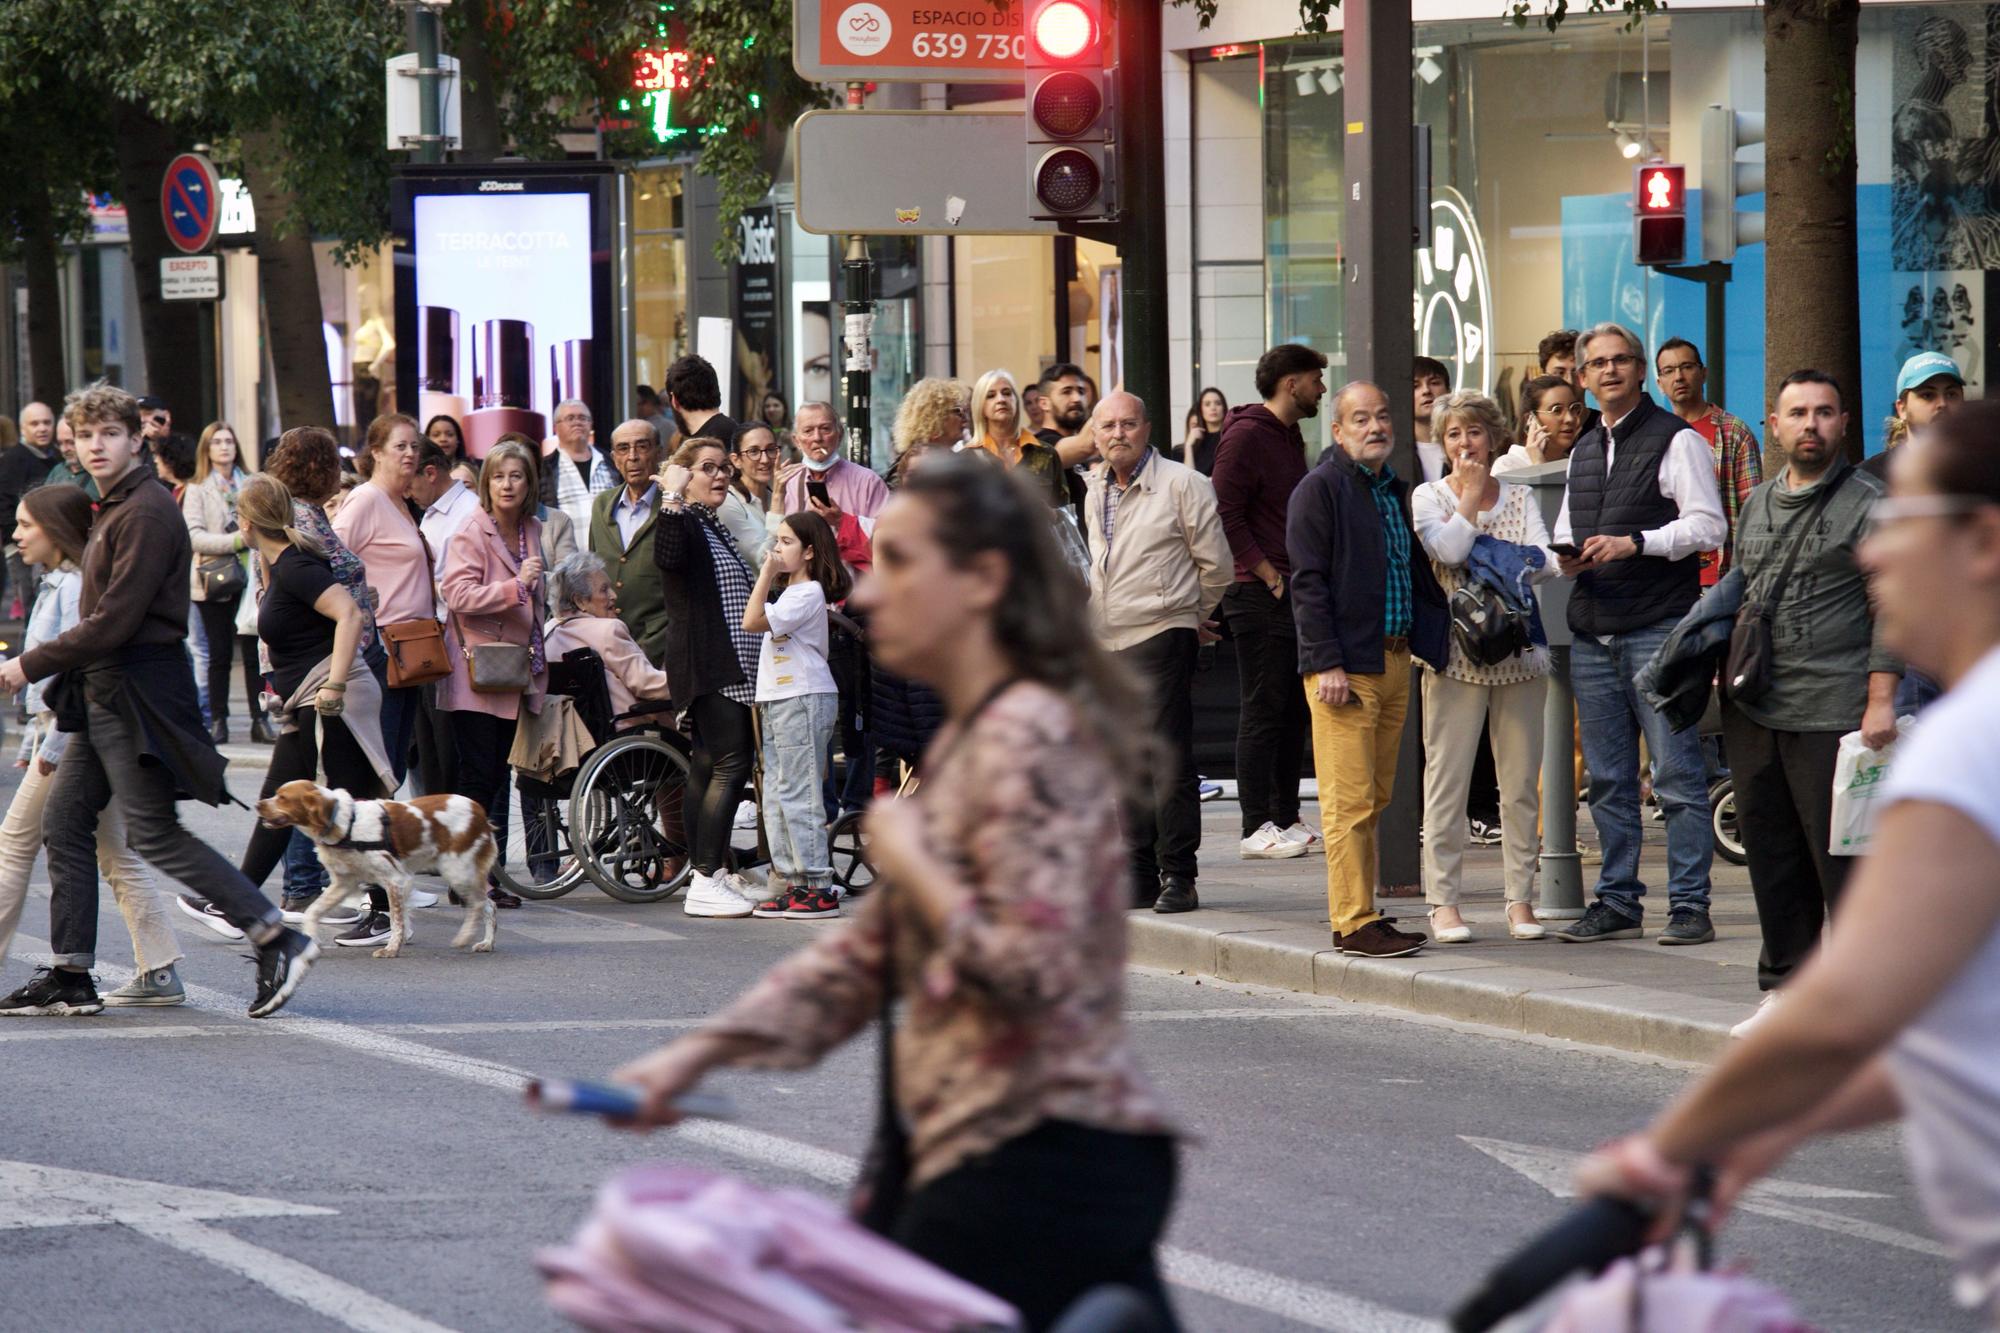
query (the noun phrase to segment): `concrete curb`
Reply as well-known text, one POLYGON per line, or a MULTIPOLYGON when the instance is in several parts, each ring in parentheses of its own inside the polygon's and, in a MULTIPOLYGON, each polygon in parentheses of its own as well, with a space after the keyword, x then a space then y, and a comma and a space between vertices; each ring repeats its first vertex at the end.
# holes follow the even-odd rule
POLYGON ((1135 913, 1130 916, 1130 961, 1138 965, 1397 1008, 1492 1027, 1672 1059, 1708 1062, 1727 1045, 1730 1026, 1753 1012, 1749 1004, 1607 982, 1437 950, 1398 960, 1355 958, 1336 951, 1325 928, 1276 927, 1254 914, 1203 910, 1194 919, 1135 913))

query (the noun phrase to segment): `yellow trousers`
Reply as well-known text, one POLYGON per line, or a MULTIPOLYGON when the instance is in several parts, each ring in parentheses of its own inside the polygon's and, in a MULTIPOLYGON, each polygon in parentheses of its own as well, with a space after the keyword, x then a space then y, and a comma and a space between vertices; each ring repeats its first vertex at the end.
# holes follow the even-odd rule
POLYGON ((1387 652, 1384 673, 1376 675, 1349 674, 1351 701, 1338 707, 1320 702, 1311 675, 1303 681, 1310 708, 1318 798, 1327 866, 1330 925, 1335 934, 1348 934, 1380 916, 1373 905, 1378 864, 1377 833, 1380 814, 1389 805, 1409 702, 1411 659, 1407 649, 1387 652))

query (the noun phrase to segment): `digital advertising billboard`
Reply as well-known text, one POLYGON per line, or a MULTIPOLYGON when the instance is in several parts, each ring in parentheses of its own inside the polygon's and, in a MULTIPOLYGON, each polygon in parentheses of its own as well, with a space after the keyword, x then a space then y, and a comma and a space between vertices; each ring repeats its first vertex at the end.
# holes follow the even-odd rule
POLYGON ((623 263, 629 204, 623 169, 611 163, 512 164, 413 168, 398 175, 393 190, 398 397, 423 424, 439 413, 457 418, 469 455, 481 459, 505 434, 518 433, 538 442, 551 436, 557 404, 575 397, 589 405, 602 437, 626 414, 631 321, 623 263))

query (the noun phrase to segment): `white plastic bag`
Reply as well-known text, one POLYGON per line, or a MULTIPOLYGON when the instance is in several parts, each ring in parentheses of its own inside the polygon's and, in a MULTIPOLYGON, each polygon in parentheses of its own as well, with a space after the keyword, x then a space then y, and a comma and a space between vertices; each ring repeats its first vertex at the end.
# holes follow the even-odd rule
MULTIPOLYGON (((1880 750, 1868 749, 1858 729, 1840 738, 1833 781, 1829 852, 1838 856, 1858 856, 1867 853, 1872 842, 1879 798, 1896 748, 1895 742, 1880 750)), ((1898 720, 1898 739, 1915 719, 1906 716, 1898 720)))
POLYGON ((1543 1333, 1813 1333, 1779 1291, 1739 1274, 1696 1271, 1677 1266, 1660 1272, 1632 1259, 1622 1259, 1610 1266, 1602 1276, 1568 1291, 1543 1333))

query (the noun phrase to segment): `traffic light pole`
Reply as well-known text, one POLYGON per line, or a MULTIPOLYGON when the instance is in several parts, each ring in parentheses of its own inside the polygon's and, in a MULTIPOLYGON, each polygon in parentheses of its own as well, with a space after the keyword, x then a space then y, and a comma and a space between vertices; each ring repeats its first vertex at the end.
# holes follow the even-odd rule
POLYGON ((1707 368, 1707 393, 1710 401, 1720 405, 1726 403, 1726 287, 1732 277, 1732 266, 1727 262, 1712 261, 1701 265, 1679 266, 1658 266, 1656 271, 1666 276, 1703 283, 1705 290, 1705 345, 1701 351, 1707 368))
MULTIPOLYGON (((874 297, 874 267, 866 235, 849 235, 842 267, 843 323, 841 341, 841 390, 845 411, 845 456, 863 467, 872 466, 872 326, 876 308, 874 297)), ((864 110, 865 84, 850 81, 847 90, 847 109, 854 111, 864 110)))
POLYGON ((1120 208, 1118 245, 1122 264, 1121 359, 1125 388, 1147 406, 1157 444, 1165 445, 1176 434, 1170 394, 1165 219, 1161 3, 1131 3, 1118 6, 1115 22, 1120 115, 1118 159, 1123 176, 1116 183, 1120 208))

